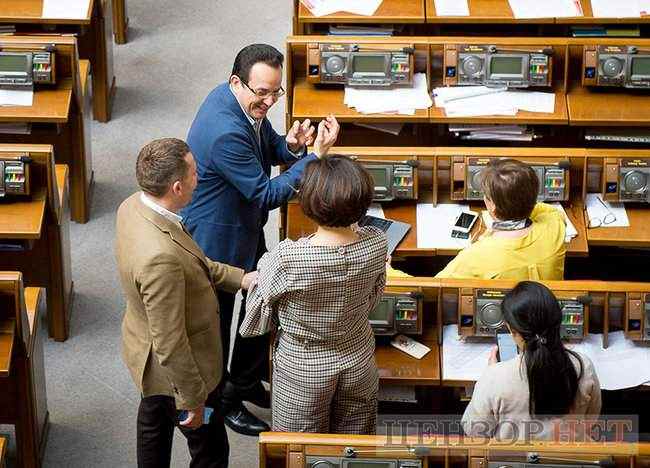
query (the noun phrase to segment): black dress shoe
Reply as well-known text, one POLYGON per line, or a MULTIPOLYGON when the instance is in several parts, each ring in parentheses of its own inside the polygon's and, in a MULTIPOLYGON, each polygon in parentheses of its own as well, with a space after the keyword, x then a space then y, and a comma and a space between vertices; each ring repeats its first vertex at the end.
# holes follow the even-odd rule
POLYGON ((240 434, 252 436, 258 436, 261 432, 270 431, 269 425, 251 413, 242 405, 230 411, 224 418, 225 424, 232 430, 240 434))
POLYGON ((261 382, 258 382, 253 388, 244 392, 242 396, 242 401, 247 401, 261 408, 270 408, 271 404, 270 392, 265 389, 261 382))

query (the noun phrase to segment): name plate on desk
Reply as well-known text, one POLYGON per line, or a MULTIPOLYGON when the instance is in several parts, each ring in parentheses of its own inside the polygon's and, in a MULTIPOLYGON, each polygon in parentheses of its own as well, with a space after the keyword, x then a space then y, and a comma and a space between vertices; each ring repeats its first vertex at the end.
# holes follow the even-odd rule
POLYGON ((584 46, 583 55, 583 67, 582 82, 583 86, 597 86, 631 88, 650 88, 650 48, 643 48, 635 46, 595 46, 584 46))
MULTIPOLYGON (((505 321, 501 307, 503 299, 508 290, 480 288, 461 288, 459 291, 458 312, 459 335, 467 336, 494 337, 498 329, 505 326, 505 321)), ((560 304, 562 315, 562 319, 560 327, 560 336, 564 339, 582 339, 588 332, 588 313, 590 300, 588 294, 584 292, 571 292, 563 291, 554 293, 560 304)))
POLYGON ((479 85, 488 86, 506 86, 510 88, 546 87, 552 86, 553 49, 549 47, 530 48, 514 46, 477 45, 456 45, 451 44, 445 45, 444 54, 444 85, 449 86, 479 85))
POLYGON ((0 197, 16 195, 30 195, 30 167, 31 157, 24 155, 18 155, 14 156, 0 155, 0 197))
POLYGON ((604 164, 604 172, 602 189, 603 197, 606 201, 620 202, 629 202, 646 203, 650 202, 650 158, 606 158, 604 164))
POLYGON ((313 43, 307 45, 307 81, 314 84, 339 84, 351 86, 370 87, 388 87, 394 85, 411 85, 413 81, 414 59, 414 46, 407 44, 400 45, 394 44, 323 44, 313 43))
MULTIPOLYGON (((454 156, 452 161, 451 200, 483 200, 482 173, 486 166, 492 161, 501 158, 493 157, 474 157, 454 156)), ((539 180, 538 201, 565 201, 569 199, 570 191, 569 177, 570 171, 570 164, 568 160, 548 158, 548 161, 540 161, 541 158, 528 160, 517 158, 530 165, 534 170, 539 180)))
POLYGON ((36 84, 54 84, 56 80, 55 77, 55 55, 53 51, 53 47, 47 47, 40 51, 0 51, 0 86, 16 88, 30 87, 36 84))

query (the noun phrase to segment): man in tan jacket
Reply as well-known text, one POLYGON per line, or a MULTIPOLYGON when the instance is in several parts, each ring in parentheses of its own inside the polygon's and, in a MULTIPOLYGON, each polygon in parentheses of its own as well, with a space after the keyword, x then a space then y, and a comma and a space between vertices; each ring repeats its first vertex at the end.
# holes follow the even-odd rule
POLYGON ((222 416, 216 413, 207 421, 203 420, 206 402, 216 401, 216 389, 223 372, 222 351, 216 289, 232 292, 247 288, 256 273, 244 274, 243 270, 209 260, 185 230, 177 213, 190 201, 196 184, 196 165, 188 146, 181 140, 169 138, 151 142, 142 149, 137 159, 136 175, 141 191, 127 198, 118 209, 116 251, 120 277, 127 304, 122 326, 124 360, 142 396, 137 418, 137 454, 139 467, 169 467, 173 430, 177 425, 188 441, 193 467, 227 467, 229 448, 222 416))

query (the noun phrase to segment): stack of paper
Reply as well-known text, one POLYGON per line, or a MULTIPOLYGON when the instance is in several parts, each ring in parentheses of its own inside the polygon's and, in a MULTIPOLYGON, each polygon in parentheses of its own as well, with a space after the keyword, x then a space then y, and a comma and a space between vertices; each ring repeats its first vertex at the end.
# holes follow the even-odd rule
POLYGON ((457 87, 450 87, 434 88, 435 105, 445 109, 446 116, 453 117, 464 117, 488 115, 500 115, 515 116, 519 110, 531 112, 553 113, 555 109, 555 94, 551 93, 519 90, 515 91, 510 91, 505 88, 490 88, 483 86, 461 86, 457 87))
POLYGON ((365 114, 380 113, 394 113, 408 115, 414 115, 417 109, 428 109, 432 104, 427 87, 426 74, 422 73, 414 74, 414 85, 411 87, 396 87, 388 89, 363 89, 351 87, 345 87, 344 103, 349 107, 355 108, 357 112, 365 114))
POLYGON ((432 203, 418 203, 416 212, 417 226, 417 247, 427 249, 462 249, 470 245, 470 239, 451 238, 451 232, 457 218, 461 212, 469 210, 469 205, 459 204, 438 204, 434 207, 432 203))
POLYGON ((467 0, 434 0, 435 6, 435 10, 436 16, 469 16, 469 9, 467 0))
POLYGON ((635 387, 650 381, 650 349, 626 339, 622 331, 608 333, 608 349, 602 348, 603 338, 601 334, 590 334, 580 343, 566 345, 571 349, 588 356, 594 365, 602 390, 617 390, 635 387))
POLYGON ((587 215, 589 220, 589 225, 595 227, 627 227, 630 225, 626 210, 623 203, 614 203, 603 201, 601 194, 588 193, 586 200, 587 215), (616 219, 612 222, 607 222, 606 217, 611 217, 612 214, 616 219))
POLYGON ((487 367, 490 354, 495 343, 483 342, 469 342, 461 339, 458 335, 458 328, 456 324, 444 326, 443 330, 442 353, 442 378, 446 380, 476 381, 487 367))
POLYGON ((33 88, 29 87, 28 89, 0 89, 0 106, 32 106, 33 100, 33 88))
POLYGON ((647 1, 645 2, 638 0, 591 0, 591 2, 593 17, 598 18, 617 18, 640 17, 642 9, 647 11, 647 1))
MULTIPOLYGON (((540 1, 532 0, 508 0, 514 17, 519 19, 532 18, 545 18, 574 17, 583 16, 583 12, 581 4, 579 0, 546 0, 540 1)), ((603 0, 609 2, 610 0, 603 0)))
POLYGON ((43 0, 42 17, 45 18, 70 19, 84 19, 88 17, 89 9, 89 0, 43 0))
POLYGON ((448 129, 454 136, 464 140, 481 140, 504 141, 525 141, 529 142, 538 137, 534 132, 525 125, 510 125, 488 124, 451 124, 448 129))
POLYGON ((346 0, 300 0, 303 5, 315 16, 318 17, 327 15, 342 11, 354 14, 368 16, 372 16, 381 4, 383 0, 356 0, 352 1, 346 0))
POLYGON ((393 27, 367 26, 345 25, 330 25, 329 28, 328 35, 359 36, 392 36, 395 31, 393 27))

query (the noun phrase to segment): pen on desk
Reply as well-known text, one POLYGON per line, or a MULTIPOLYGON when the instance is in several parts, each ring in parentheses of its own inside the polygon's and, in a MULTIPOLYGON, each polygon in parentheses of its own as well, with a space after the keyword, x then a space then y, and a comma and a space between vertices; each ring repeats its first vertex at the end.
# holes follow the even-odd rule
POLYGON ((287 185, 297 194, 301 193, 300 192, 300 191, 291 185, 292 184, 286 183, 286 185, 287 185))

